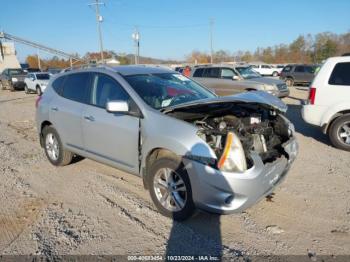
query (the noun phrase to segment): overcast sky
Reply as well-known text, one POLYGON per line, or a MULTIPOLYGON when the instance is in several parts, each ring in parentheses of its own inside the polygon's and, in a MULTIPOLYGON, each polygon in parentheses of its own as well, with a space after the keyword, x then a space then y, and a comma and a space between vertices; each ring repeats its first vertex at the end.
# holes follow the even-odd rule
MULTIPOLYGON (((215 50, 223 49, 231 52, 241 50, 253 50, 257 47, 263 47, 283 43, 291 43, 299 34, 315 33, 330 31, 336 33, 344 33, 350 31, 350 21, 349 16, 350 0, 296 0, 292 1, 260 0, 239 1, 229 0, 125 0, 102 0, 106 4, 100 7, 103 18, 102 30, 105 49, 113 50, 119 53, 133 53, 134 49, 131 34, 137 25, 141 35, 141 55, 162 58, 182 59, 193 50, 209 51, 209 18, 215 19, 213 44, 215 50)), ((0 0, 1 11, 0 16, 0 29, 11 34, 68 52, 77 52, 82 55, 89 51, 99 51, 94 8, 87 5, 95 0, 33 0, 29 1, 15 0, 0 0)), ((36 53, 35 49, 16 44, 19 60, 25 59, 26 55, 36 53)))

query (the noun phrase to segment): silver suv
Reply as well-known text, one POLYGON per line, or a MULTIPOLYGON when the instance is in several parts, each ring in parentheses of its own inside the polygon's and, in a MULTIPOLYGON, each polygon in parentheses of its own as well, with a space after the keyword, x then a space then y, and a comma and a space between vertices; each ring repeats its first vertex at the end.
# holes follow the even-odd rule
POLYGON ((212 65, 208 66, 195 66, 191 72, 191 78, 209 88, 215 91, 216 94, 224 96, 235 94, 248 91, 257 90, 264 91, 280 98, 287 97, 290 91, 287 86, 283 81, 276 79, 265 77, 263 77, 250 66, 248 65, 233 66, 229 65, 212 65))
POLYGON ((244 210, 272 191, 284 178, 297 154, 297 143, 295 139, 293 125, 283 116, 287 106, 277 98, 263 92, 252 92, 230 97, 220 98, 202 86, 176 72, 165 69, 143 66, 120 66, 115 68, 103 67, 79 69, 58 75, 51 80, 44 94, 38 98, 36 118, 40 141, 49 161, 54 165, 60 166, 69 164, 74 156, 78 155, 92 159, 142 177, 145 188, 149 190, 152 199, 161 213, 177 220, 187 219, 198 208, 213 212, 225 214, 244 210))

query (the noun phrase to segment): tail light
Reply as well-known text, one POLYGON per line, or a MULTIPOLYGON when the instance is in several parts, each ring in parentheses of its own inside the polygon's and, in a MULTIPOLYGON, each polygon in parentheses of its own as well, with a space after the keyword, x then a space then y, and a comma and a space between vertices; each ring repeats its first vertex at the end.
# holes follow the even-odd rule
POLYGON ((35 107, 38 108, 39 103, 42 98, 42 96, 38 96, 35 102, 35 107))
POLYGON ((309 91, 309 96, 308 101, 309 99, 309 104, 314 105, 315 101, 316 93, 316 89, 317 88, 311 87, 309 91))
POLYGON ((234 133, 230 131, 227 135, 225 147, 223 151, 223 153, 218 163, 218 167, 221 171, 232 172, 243 172, 247 169, 247 165, 243 148, 238 136, 234 133))

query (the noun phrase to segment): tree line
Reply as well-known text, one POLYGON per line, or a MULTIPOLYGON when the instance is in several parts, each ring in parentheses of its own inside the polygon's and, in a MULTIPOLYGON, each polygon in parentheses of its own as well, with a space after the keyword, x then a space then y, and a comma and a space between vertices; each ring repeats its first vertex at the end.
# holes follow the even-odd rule
MULTIPOLYGON (((343 34, 336 34, 328 32, 325 32, 314 35, 309 34, 298 36, 291 44, 281 44, 264 48, 258 47, 254 52, 248 51, 239 51, 231 53, 230 51, 220 50, 213 53, 213 63, 228 62, 242 62, 255 62, 260 61, 266 63, 276 64, 297 63, 317 64, 330 57, 344 54, 350 52, 350 32, 343 34)), ((210 63, 210 56, 208 53, 195 50, 186 56, 186 61, 190 63, 210 63)))
MULTIPOLYGON (((230 62, 255 62, 260 61, 266 63, 278 64, 295 63, 299 63, 316 64, 321 62, 329 57, 340 55, 350 52, 350 32, 343 34, 337 34, 328 32, 325 32, 314 35, 309 34, 298 36, 291 44, 281 44, 264 48, 258 47, 254 52, 248 51, 241 51, 232 52, 224 50, 219 50, 213 53, 213 63, 230 62)), ((69 59, 60 59, 57 55, 49 59, 40 59, 40 64, 42 69, 53 68, 65 68, 70 67, 70 63, 69 59)), ((185 57, 185 62, 192 63, 209 63, 211 54, 195 50, 185 57)), ((112 50, 104 52, 104 59, 114 58, 122 64, 130 64, 134 63, 134 56, 131 54, 118 54, 112 50)), ((169 60, 164 60, 146 57, 140 57, 140 63, 147 64, 172 64, 181 63, 181 61, 169 60)), ((97 62, 100 58, 100 52, 88 52, 82 58, 83 62, 75 62, 75 65, 85 63, 97 62)), ((39 68, 37 55, 29 55, 26 60, 30 67, 35 68, 39 68)))

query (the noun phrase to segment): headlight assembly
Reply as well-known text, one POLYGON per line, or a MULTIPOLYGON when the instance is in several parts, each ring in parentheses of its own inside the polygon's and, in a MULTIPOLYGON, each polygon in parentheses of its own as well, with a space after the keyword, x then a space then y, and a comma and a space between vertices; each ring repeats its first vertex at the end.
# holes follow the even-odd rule
POLYGON ((243 147, 239 138, 234 132, 228 132, 227 136, 226 141, 225 147, 221 157, 218 163, 218 167, 221 171, 232 172, 243 172, 247 169, 247 165, 245 155, 243 148, 243 147))

